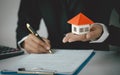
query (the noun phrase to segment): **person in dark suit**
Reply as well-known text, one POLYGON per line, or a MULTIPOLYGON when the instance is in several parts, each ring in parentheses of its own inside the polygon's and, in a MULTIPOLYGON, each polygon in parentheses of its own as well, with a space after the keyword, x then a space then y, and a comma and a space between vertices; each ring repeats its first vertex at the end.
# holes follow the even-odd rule
POLYGON ((120 38, 119 34, 120 32, 120 28, 113 25, 112 24, 109 28, 109 32, 110 34, 108 38, 106 39, 108 42, 108 44, 115 46, 116 46, 120 47, 120 38))
MULTIPOLYGON (((108 36, 107 40, 110 45, 119 46, 120 48, 120 38, 119 34, 120 32, 120 28, 115 26, 116 25, 110 25, 108 29, 109 29, 109 34, 110 32, 109 38, 108 36)), ((116 12, 118 13, 119 17, 119 25, 120 23, 120 6, 118 1, 116 1, 112 0, 112 2, 114 6, 116 12)))
MULTIPOLYGON (((108 29, 104 30, 106 28, 102 27, 105 25, 107 28, 109 25, 109 20, 111 12, 113 8, 114 7, 110 7, 112 3, 113 2, 109 2, 101 0, 97 1, 95 0, 89 1, 91 0, 86 1, 82 0, 21 0, 18 16, 18 26, 16 30, 17 34, 17 37, 16 35, 18 45, 23 48, 26 49, 27 52, 32 53, 47 53, 50 48, 59 49, 86 49, 105 50, 109 50, 109 48, 108 43, 104 40, 107 38, 104 38, 106 33, 106 37, 108 36, 107 32, 105 32, 108 29), (87 16, 92 20, 95 22, 95 23, 88 34, 80 35, 75 35, 71 33, 71 28, 69 24, 67 22, 68 20, 76 15, 81 12, 87 16), (30 34, 30 33, 26 27, 26 23, 28 23, 37 31, 39 28, 40 20, 43 18, 47 28, 48 34, 48 38, 44 38, 42 39, 46 42, 43 42, 36 37, 32 34, 30 34), (106 7, 106 2, 107 2, 108 5, 106 7), (103 34, 103 32, 104 33, 104 37, 103 34), (102 38, 100 37, 103 36, 102 38), (65 35, 66 33, 66 37, 65 35), (76 38, 73 38, 74 37, 76 38), (99 40, 100 39, 102 40, 99 40)), ((112 0, 108 0, 110 1, 112 0)))

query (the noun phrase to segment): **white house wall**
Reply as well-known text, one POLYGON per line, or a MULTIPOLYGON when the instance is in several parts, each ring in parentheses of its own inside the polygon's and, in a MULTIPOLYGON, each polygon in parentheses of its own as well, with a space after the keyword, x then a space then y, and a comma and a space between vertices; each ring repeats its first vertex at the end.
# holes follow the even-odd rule
POLYGON ((72 33, 79 34, 85 34, 89 32, 90 30, 90 25, 88 24, 86 25, 82 25, 78 26, 76 25, 72 25, 72 33), (80 32, 80 29, 83 28, 83 32, 80 32), (88 31, 85 31, 85 28, 88 28, 88 31), (75 26, 76 30, 75 32, 74 28, 75 26))

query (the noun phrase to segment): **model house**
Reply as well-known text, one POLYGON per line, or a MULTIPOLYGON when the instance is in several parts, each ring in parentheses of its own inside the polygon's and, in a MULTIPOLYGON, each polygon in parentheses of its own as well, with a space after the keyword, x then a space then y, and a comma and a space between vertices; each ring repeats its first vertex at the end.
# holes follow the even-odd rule
POLYGON ((88 17, 81 13, 80 13, 74 17, 67 22, 72 25, 72 33, 79 34, 85 34, 89 32, 90 30, 91 24, 95 23, 94 22, 88 18, 88 17))

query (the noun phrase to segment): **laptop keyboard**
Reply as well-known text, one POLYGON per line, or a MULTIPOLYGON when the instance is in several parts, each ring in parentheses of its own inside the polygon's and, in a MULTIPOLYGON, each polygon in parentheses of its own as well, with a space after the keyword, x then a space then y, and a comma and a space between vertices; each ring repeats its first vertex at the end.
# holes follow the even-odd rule
POLYGON ((25 52, 19 49, 5 46, 0 46, 0 59, 3 59, 15 56, 20 55, 24 53, 25 52))

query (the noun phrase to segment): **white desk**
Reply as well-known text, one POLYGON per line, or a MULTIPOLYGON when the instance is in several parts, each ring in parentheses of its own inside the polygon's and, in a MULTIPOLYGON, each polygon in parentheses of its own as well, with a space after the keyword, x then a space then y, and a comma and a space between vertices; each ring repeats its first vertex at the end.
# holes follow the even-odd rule
MULTIPOLYGON (((95 55, 85 67, 81 70, 80 75, 120 75, 120 53, 111 51, 96 51, 96 54, 95 55)), ((0 60, 0 69, 2 69, 7 66, 11 65, 14 61, 15 60, 21 59, 25 56, 27 55, 22 55, 20 56, 14 57, 2 60, 0 60)))

